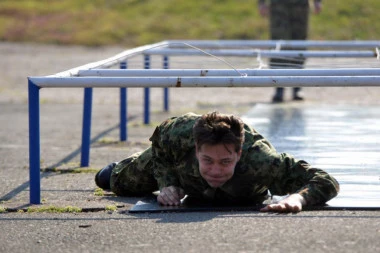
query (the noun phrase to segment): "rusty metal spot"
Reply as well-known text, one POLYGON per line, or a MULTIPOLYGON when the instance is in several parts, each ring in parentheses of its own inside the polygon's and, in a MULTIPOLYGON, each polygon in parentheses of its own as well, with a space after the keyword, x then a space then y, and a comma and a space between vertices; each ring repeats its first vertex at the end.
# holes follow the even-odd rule
POLYGON ((176 87, 181 87, 182 86, 181 79, 182 78, 178 77, 176 85, 176 87))
POLYGON ((208 70, 201 70, 201 72, 200 76, 206 76, 208 72, 208 70))

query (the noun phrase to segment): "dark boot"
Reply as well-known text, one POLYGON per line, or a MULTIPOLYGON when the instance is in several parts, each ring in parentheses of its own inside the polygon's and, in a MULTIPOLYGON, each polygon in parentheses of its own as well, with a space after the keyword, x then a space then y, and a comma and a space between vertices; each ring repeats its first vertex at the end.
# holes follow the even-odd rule
POLYGON ((108 165, 102 169, 96 174, 95 178, 95 182, 98 187, 103 189, 105 190, 109 190, 111 189, 110 184, 110 180, 112 172, 112 171, 115 167, 117 164, 117 162, 115 162, 108 165))
POLYGON ((278 88, 276 88, 276 90, 275 94, 272 99, 272 102, 275 103, 279 103, 283 102, 283 98, 284 88, 280 87, 278 88))
POLYGON ((293 100, 298 101, 303 101, 304 99, 300 94, 301 88, 297 87, 295 88, 293 88, 293 100))

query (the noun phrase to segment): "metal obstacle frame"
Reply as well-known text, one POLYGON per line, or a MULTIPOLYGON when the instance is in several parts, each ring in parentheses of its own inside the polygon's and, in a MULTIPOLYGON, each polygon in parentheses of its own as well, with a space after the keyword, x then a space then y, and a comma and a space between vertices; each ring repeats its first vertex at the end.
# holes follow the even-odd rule
POLYGON ((188 56, 210 54, 215 56, 258 57, 303 57, 307 58, 320 57, 370 57, 379 59, 379 51, 380 41, 249 41, 231 40, 223 41, 178 40, 174 41, 165 41, 128 50, 105 60, 91 63, 49 76, 35 77, 28 77, 29 133, 29 164, 30 204, 40 204, 41 195, 40 168, 40 114, 39 89, 44 88, 59 88, 84 87, 83 120, 81 154, 81 167, 89 166, 92 101, 92 88, 101 87, 115 87, 120 88, 120 141, 127 141, 127 87, 139 87, 144 88, 144 123, 149 124, 149 87, 164 87, 164 110, 169 110, 169 97, 168 88, 173 87, 344 87, 367 86, 380 86, 380 69, 374 68, 326 69, 169 69, 169 56, 188 56), (144 69, 127 69, 127 59, 140 54, 144 57, 144 69), (153 54, 163 56, 163 69, 150 69, 150 58, 153 54), (323 49, 336 48, 345 51, 305 50, 312 48, 323 49), (296 50, 279 50, 285 47, 291 47, 296 50), (108 69, 119 64, 121 69, 108 69))

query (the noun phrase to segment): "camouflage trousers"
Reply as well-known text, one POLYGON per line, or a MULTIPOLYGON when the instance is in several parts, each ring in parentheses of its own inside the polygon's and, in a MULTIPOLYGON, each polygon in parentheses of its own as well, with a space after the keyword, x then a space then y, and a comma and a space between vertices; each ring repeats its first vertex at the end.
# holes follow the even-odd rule
POLYGON ((123 160, 119 162, 113 170, 111 176, 111 189, 116 195, 121 196, 141 196, 152 193, 154 191, 158 190, 158 186, 153 174, 152 153, 152 149, 148 147, 145 151, 136 153, 123 160))
MULTIPOLYGON (((306 40, 308 31, 309 7, 308 1, 304 1, 299 3, 289 3, 286 1, 272 1, 270 7, 270 31, 272 40, 306 40)), ((305 61, 304 57, 297 57, 295 58, 272 58, 270 61, 270 68, 303 68, 304 63, 305 61)), ((280 48, 283 50, 292 50, 292 48, 280 48)), ((303 50, 306 48, 297 48, 297 50, 303 50)))

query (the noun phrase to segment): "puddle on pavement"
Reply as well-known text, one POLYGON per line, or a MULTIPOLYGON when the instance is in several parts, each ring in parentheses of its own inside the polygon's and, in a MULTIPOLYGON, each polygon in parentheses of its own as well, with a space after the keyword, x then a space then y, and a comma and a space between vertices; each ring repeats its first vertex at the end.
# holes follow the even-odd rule
POLYGON ((328 202, 329 205, 342 207, 346 206, 361 207, 380 207, 380 107, 372 106, 335 105, 331 106, 326 105, 316 106, 298 104, 260 104, 256 106, 243 117, 244 121, 248 123, 270 141, 276 148, 278 152, 284 152, 294 155, 296 158, 306 160, 315 167, 323 169, 334 176, 340 182, 341 190, 337 197, 328 202))

